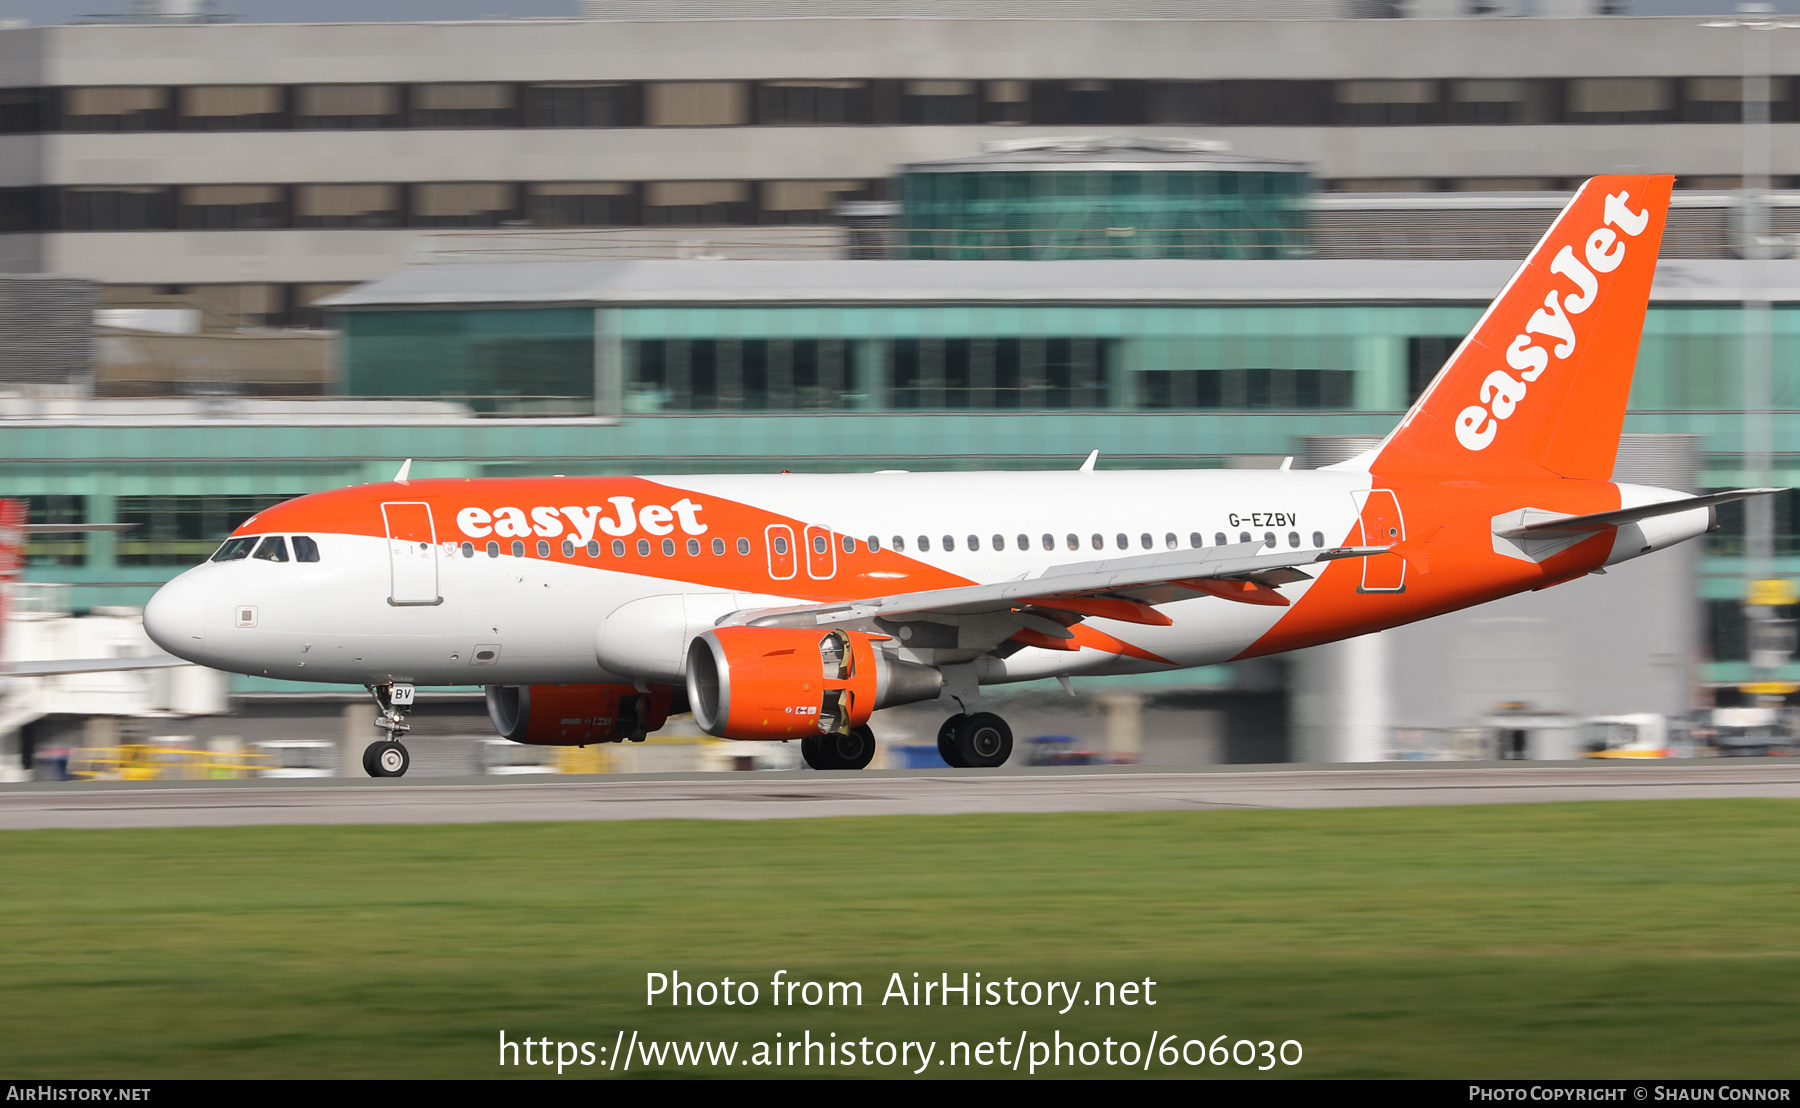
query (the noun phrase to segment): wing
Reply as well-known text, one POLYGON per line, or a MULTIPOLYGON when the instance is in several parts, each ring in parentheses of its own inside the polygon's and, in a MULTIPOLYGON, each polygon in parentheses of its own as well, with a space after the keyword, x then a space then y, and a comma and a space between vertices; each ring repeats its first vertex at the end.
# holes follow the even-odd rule
POLYGON ((0 677, 36 677, 118 671, 127 671, 174 667, 193 664, 169 655, 157 655, 144 657, 57 660, 45 661, 23 661, 0 664, 0 677))
POLYGON ((1252 542, 1211 548, 1108 559, 1054 566, 1037 576, 1006 582, 897 594, 885 597, 739 612, 722 622, 752 626, 835 627, 894 635, 910 648, 981 653, 1004 644, 1074 650, 1072 626, 1091 616, 1159 627, 1173 622, 1155 606, 1206 595, 1244 603, 1287 606, 1279 586, 1313 578, 1300 566, 1383 553, 1388 547, 1343 547, 1326 550, 1258 553, 1265 545, 1252 542))

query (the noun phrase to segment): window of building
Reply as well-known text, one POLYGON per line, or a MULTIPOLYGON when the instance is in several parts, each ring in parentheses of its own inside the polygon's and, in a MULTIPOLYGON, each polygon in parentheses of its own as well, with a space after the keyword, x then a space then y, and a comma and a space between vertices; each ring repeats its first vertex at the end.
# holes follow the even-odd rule
POLYGON ((676 182, 649 182, 644 185, 643 221, 647 225, 687 226, 724 225, 744 225, 752 222, 751 187, 748 182, 728 181, 680 181, 676 182))
POLYGON ((1216 98, 1217 124, 1239 126, 1325 126, 1333 120, 1333 101, 1331 81, 1238 80, 1218 82, 1213 94, 1216 98))
POLYGON ((784 80, 760 82, 756 87, 757 122, 766 125, 845 125, 872 123, 872 105, 869 82, 861 80, 784 80))
POLYGON ((1449 179, 1447 183, 1449 191, 1468 192, 1552 191, 1561 189, 1560 179, 1547 177, 1474 177, 1449 179))
MULTIPOLYGON (((30 566, 82 566, 87 563, 88 533, 75 531, 56 533, 27 534, 24 552, 25 563, 30 566)), ((80 525, 88 522, 86 497, 76 495, 35 495, 27 497, 27 523, 35 525, 80 525)))
POLYGON ((392 184, 307 184, 294 187, 294 226, 308 228, 356 228, 400 226, 403 218, 401 186, 392 184))
POLYGON ((238 327, 278 327, 286 322, 286 291, 283 285, 266 283, 244 283, 240 284, 209 284, 180 286, 180 294, 199 301, 212 316, 228 318, 238 327))
MULTIPOLYGON (((1737 77, 1699 77, 1682 81, 1682 103, 1680 115, 1684 122, 1699 122, 1736 123, 1741 121, 1743 112, 1742 79, 1737 77)), ((1772 121, 1790 121, 1795 117, 1790 100, 1791 80, 1783 77, 1771 77, 1768 86, 1769 112, 1772 121)))
POLYGON ((1460 344, 1462 338, 1454 336, 1414 336, 1407 339, 1407 384, 1409 405, 1418 399, 1460 344))
POLYGON ((632 412, 689 411, 831 410, 852 407, 861 397, 853 343, 837 339, 698 339, 694 340, 636 340, 627 343, 627 410, 632 412))
POLYGON ((162 87, 80 87, 64 89, 63 96, 64 130, 90 132, 147 131, 170 130, 173 124, 169 89, 162 87))
POLYGON ((1115 82, 1100 80, 1076 80, 1067 82, 1063 88, 1064 101, 1063 120, 1069 126, 1106 126, 1138 122, 1127 118, 1130 113, 1123 111, 1121 89, 1115 89, 1115 82))
POLYGON ((982 88, 982 122, 990 124, 1011 125, 1022 125, 1031 122, 1031 87, 1029 81, 1019 80, 984 81, 982 88))
POLYGON ((325 85, 300 85, 293 89, 293 126, 302 129, 370 129, 399 127, 402 119, 400 86, 388 84, 329 84, 325 85))
POLYGON ((1230 370, 1153 370, 1137 373, 1139 407, 1150 410, 1235 409, 1280 409, 1343 410, 1351 407, 1354 371, 1340 370, 1255 368, 1230 370))
POLYGON ((516 186, 506 183, 428 183, 412 185, 411 225, 421 227, 493 227, 516 218, 516 186))
POLYGON ((1448 111, 1450 123, 1466 125, 1511 125, 1542 124, 1554 122, 1555 82, 1542 80, 1475 79, 1450 81, 1448 111))
POLYGON ((183 229, 206 229, 229 230, 279 228, 288 224, 282 186, 273 185, 204 185, 181 187, 176 224, 183 229))
POLYGON ((1157 125, 1188 125, 1214 123, 1220 116, 1220 86, 1218 82, 1198 81, 1154 81, 1146 83, 1145 96, 1146 123, 1157 125))
POLYGON ((42 130, 44 123, 44 109, 46 101, 44 90, 33 88, 0 88, 0 134, 32 133, 42 130))
POLYGON ((1568 81, 1565 120, 1570 123, 1621 124, 1661 123, 1673 121, 1675 84, 1672 78, 1581 78, 1568 81))
POLYGON ((741 82, 653 82, 644 86, 644 119, 649 126, 734 126, 750 123, 748 87, 741 82))
POLYGON ((1391 126, 1441 123, 1438 82, 1431 80, 1356 80, 1336 82, 1334 86, 1334 122, 1354 126, 1391 126))
POLYGON ((283 87, 270 85, 206 86, 182 88, 179 92, 178 127, 183 130, 217 131, 222 130, 254 130, 283 128, 287 121, 283 87))
POLYGON ((528 127, 573 127, 596 128, 637 126, 642 119, 641 102, 638 86, 624 82, 531 84, 524 89, 525 122, 528 127))
POLYGON ((412 86, 410 120, 412 126, 424 128, 490 128, 515 126, 517 121, 515 85, 500 83, 445 83, 412 86))
POLYGON ((901 123, 917 125, 966 125, 978 123, 980 117, 980 108, 977 96, 977 82, 957 80, 909 80, 902 83, 901 98, 901 123))
POLYGON ((162 186, 70 186, 61 191, 61 229, 69 231, 130 231, 171 229, 174 225, 174 189, 162 186))
POLYGON ((43 208, 43 195, 38 188, 0 188, 0 233, 23 233, 36 232, 44 229, 43 208))
POLYGON ((117 522, 137 525, 119 533, 116 539, 116 557, 119 565, 170 566, 197 564, 210 556, 226 536, 252 516, 297 494, 258 497, 214 495, 122 496, 115 501, 117 522))
POLYGON ((903 338, 891 342, 891 405, 898 409, 956 409, 1090 410, 1110 407, 1110 368, 1115 357, 1115 340, 1088 338, 1015 339, 903 338))
POLYGON ((525 216, 533 225, 554 227, 611 226, 630 226, 640 223, 635 185, 625 182, 552 182, 525 186, 525 216))
POLYGON ((842 201, 866 199, 871 191, 867 181, 800 181, 766 181, 761 183, 761 203, 760 222, 767 224, 831 224, 835 222, 835 206, 842 201))

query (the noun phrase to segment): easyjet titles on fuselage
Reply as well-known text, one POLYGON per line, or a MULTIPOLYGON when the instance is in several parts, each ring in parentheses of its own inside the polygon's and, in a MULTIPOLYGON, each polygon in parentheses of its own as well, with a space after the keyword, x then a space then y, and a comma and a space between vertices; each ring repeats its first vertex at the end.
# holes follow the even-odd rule
POLYGON ((678 522, 682 532, 690 536, 706 534, 710 527, 696 518, 705 507, 685 497, 670 505, 646 504, 638 508, 632 496, 609 496, 611 517, 607 507, 597 505, 553 507, 537 506, 527 510, 512 506, 500 506, 489 509, 471 506, 460 509, 455 516, 459 531, 471 538, 536 536, 555 539, 571 529, 582 544, 592 539, 597 529, 608 536, 625 537, 640 529, 657 536, 672 534, 678 522))

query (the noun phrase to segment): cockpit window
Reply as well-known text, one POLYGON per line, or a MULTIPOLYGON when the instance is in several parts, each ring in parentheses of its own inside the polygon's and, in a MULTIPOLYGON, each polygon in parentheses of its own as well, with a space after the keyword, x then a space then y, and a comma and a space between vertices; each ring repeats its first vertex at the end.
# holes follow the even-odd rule
POLYGON ((317 544, 310 536, 297 535, 292 537, 293 552, 296 561, 304 563, 315 563, 319 561, 319 552, 317 544))
POLYGON ((252 556, 256 559, 286 563, 289 559, 286 541, 282 536, 271 535, 264 538, 252 556))
POLYGON ((212 557, 210 561, 219 562, 242 559, 248 557, 257 540, 252 536, 227 539, 212 557))

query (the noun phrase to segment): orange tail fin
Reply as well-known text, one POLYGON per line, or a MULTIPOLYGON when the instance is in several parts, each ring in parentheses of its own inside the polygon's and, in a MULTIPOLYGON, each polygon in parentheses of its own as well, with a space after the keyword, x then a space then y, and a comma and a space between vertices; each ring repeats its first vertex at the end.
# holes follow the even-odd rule
POLYGON ((1611 477, 1673 183, 1670 176, 1607 176, 1588 179, 1370 463, 1376 471, 1417 470, 1473 474, 1541 475, 1601 480, 1611 477))

